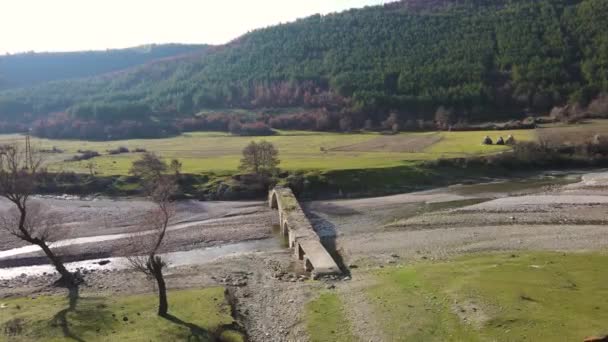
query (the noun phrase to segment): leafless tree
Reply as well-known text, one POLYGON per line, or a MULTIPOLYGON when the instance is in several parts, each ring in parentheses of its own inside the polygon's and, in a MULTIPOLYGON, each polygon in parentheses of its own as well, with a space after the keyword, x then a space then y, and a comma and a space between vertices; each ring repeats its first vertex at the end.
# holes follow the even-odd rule
POLYGON ((169 169, 173 174, 174 172, 175 177, 179 177, 181 173, 182 167, 182 163, 177 159, 172 159, 169 165, 169 169))
POLYGON ((57 233, 59 222, 58 217, 48 213, 48 210, 44 210, 39 202, 32 201, 31 196, 35 190, 43 160, 40 154, 34 151, 28 154, 16 144, 0 146, 0 196, 9 200, 15 206, 1 214, 0 227, 16 237, 26 242, 40 247, 61 276, 60 282, 69 287, 77 286, 77 278, 66 269, 62 261, 50 248, 49 241, 58 237, 52 235, 57 233))
POLYGON ((253 141, 242 150, 243 157, 241 160, 239 168, 242 170, 252 172, 256 174, 265 174, 263 175, 271 174, 277 171, 280 161, 278 157, 279 153, 275 146, 271 142, 263 141, 257 143, 253 141))
POLYGON ((172 178, 165 176, 157 180, 153 189, 150 194, 150 198, 156 206, 146 214, 142 219, 141 224, 143 232, 134 234, 131 238, 131 245, 133 246, 132 255, 128 259, 133 269, 143 273, 148 277, 156 280, 159 298, 158 315, 166 318, 168 311, 167 291, 163 273, 163 269, 166 265, 158 254, 159 250, 162 246, 167 233, 167 229, 171 221, 175 214, 175 210, 171 198, 176 191, 176 186, 172 178))
POLYGON ((143 181, 154 185, 162 176, 166 172, 168 168, 167 164, 160 158, 155 154, 151 152, 145 152, 138 160, 134 161, 130 170, 129 169, 129 173, 135 176, 140 177, 143 181))
POLYGON ((97 167, 95 162, 91 161, 86 164, 86 168, 88 169, 90 176, 95 176, 96 172, 96 167, 97 167))

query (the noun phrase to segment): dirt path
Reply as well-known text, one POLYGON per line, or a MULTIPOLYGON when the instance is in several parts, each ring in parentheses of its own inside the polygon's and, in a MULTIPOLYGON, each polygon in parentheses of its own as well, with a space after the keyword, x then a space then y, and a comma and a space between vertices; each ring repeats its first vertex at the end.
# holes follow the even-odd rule
POLYGON ((388 341, 384 335, 380 324, 375 313, 376 308, 373 307, 365 296, 363 289, 372 286, 369 279, 359 279, 355 277, 352 281, 346 283, 339 287, 339 293, 344 305, 347 317, 350 322, 351 331, 358 340, 362 342, 377 342, 388 341))

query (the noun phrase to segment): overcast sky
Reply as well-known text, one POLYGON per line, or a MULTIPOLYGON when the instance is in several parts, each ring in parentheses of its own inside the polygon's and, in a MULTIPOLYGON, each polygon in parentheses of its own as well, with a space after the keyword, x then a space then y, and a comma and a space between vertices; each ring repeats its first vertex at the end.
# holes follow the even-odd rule
POLYGON ((69 51, 128 47, 151 43, 204 43, 221 44, 253 29, 290 21, 313 14, 339 11, 349 8, 386 3, 391 1, 381 0, 0 0, 0 53, 32 51, 69 51))

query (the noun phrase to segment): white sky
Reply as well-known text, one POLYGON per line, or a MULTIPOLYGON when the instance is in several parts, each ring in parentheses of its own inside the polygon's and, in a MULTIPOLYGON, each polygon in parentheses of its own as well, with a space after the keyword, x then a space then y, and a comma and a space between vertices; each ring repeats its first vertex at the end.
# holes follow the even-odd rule
POLYGON ((313 14, 334 12, 349 8, 366 6, 390 2, 385 0, 0 0, 0 53, 32 51, 69 51, 128 47, 152 43, 205 43, 218 44, 227 42, 250 30, 293 20, 313 14))

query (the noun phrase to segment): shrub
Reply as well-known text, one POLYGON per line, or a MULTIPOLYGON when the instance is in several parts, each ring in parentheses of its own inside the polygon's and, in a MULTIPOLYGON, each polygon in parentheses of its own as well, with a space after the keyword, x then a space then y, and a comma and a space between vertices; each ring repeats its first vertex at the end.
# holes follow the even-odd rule
POLYGON ((122 146, 115 149, 108 150, 108 152, 110 155, 114 155, 126 153, 129 153, 129 149, 126 147, 122 146))
POLYGON ((73 157, 66 160, 66 161, 70 162, 71 161, 80 161, 92 159, 96 157, 102 156, 97 151, 87 150, 78 150, 78 153, 80 153, 80 155, 73 156, 73 157))
POLYGON ((252 123, 248 123, 240 125, 240 129, 236 132, 230 132, 236 134, 243 136, 268 136, 276 134, 276 132, 272 130, 269 126, 264 123, 260 122, 256 122, 252 123))

